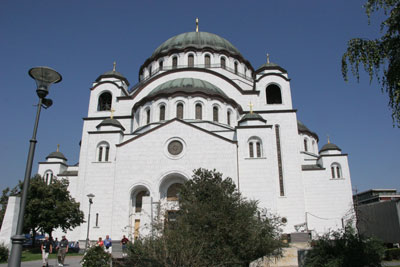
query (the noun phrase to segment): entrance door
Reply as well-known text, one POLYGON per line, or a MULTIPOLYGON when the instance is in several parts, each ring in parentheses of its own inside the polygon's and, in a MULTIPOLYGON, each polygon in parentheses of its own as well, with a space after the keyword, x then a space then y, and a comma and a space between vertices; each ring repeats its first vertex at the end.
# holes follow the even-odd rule
POLYGON ((139 237, 139 232, 140 220, 138 219, 135 220, 134 229, 134 240, 137 240, 139 237))

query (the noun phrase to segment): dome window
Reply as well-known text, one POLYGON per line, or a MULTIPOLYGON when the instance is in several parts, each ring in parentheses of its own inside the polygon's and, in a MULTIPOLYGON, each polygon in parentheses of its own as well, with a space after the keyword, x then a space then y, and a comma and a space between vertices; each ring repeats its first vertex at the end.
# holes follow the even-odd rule
POLYGON ((160 60, 159 63, 159 70, 163 70, 163 60, 160 60))
POLYGON ((150 66, 149 69, 149 78, 152 74, 152 66, 150 66))
POLYGON ((236 61, 234 64, 234 70, 235 74, 238 74, 238 64, 236 61))
POLYGON ((277 85, 273 84, 271 85, 269 85, 266 89, 266 96, 267 104, 282 104, 282 100, 281 91, 279 87, 277 85))
POLYGON ((231 112, 229 111, 227 111, 227 123, 230 127, 231 125, 231 112))
POLYGON ((225 57, 221 57, 221 62, 220 60, 221 66, 221 68, 225 69, 226 67, 226 61, 225 57))
POLYGON ((165 105, 161 105, 160 108, 159 112, 160 111, 159 119, 160 121, 164 121, 165 119, 165 105))
POLYGON ((194 67, 194 58, 193 54, 190 54, 188 57, 188 67, 194 67))
POLYGON ((184 108, 182 103, 178 103, 180 104, 177 104, 176 109, 176 117, 179 119, 183 119, 183 114, 184 108))
POLYGON ((98 111, 107 111, 111 110, 112 98, 112 97, 111 93, 107 92, 105 92, 101 94, 98 100, 98 111))
POLYGON ((218 114, 219 112, 218 107, 214 106, 213 109, 213 120, 214 122, 218 122, 218 114))
POLYGON ((210 68, 211 66, 211 60, 210 55, 206 54, 208 55, 205 55, 205 68, 210 68))
POLYGON ((150 109, 147 109, 146 112, 146 124, 149 124, 150 122, 150 118, 151 112, 150 114, 150 109))
POLYGON ((195 107, 195 119, 201 120, 202 118, 202 105, 199 103, 197 103, 195 107))
POLYGON ((178 59, 175 55, 172 59, 172 68, 175 68, 173 69, 177 68, 178 64, 178 59))
POLYGON ((304 151, 307 152, 308 152, 308 141, 305 137, 304 139, 304 151))

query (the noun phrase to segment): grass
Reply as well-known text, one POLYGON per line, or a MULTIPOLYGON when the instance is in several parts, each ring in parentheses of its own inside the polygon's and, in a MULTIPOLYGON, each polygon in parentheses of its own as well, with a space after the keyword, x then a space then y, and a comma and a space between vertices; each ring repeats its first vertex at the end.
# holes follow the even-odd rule
MULTIPOLYGON (((39 253, 34 253, 28 250, 24 250, 22 253, 21 261, 31 261, 40 260, 42 259, 42 255, 39 251, 39 253)), ((57 258, 57 254, 56 252, 54 253, 53 251, 53 253, 49 255, 49 259, 55 259, 57 258)), ((71 256, 77 256, 82 254, 76 253, 72 253, 68 252, 66 255, 66 257, 71 256)))

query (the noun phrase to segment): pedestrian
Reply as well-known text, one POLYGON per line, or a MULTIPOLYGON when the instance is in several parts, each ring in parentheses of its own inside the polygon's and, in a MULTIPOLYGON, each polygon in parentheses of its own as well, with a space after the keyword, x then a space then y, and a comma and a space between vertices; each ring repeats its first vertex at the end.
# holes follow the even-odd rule
POLYGON ((54 243, 53 247, 56 248, 59 246, 59 241, 57 237, 56 237, 54 241, 54 243))
POLYGON ((105 251, 111 254, 112 252, 112 241, 110 237, 108 236, 110 235, 106 235, 106 239, 105 237, 104 243, 105 251))
POLYGON ((58 266, 64 266, 64 262, 66 254, 68 251, 68 239, 67 241, 65 234, 64 236, 63 234, 62 239, 59 243, 58 250, 57 259, 58 257, 58 266))
POLYGON ((126 249, 127 251, 127 245, 129 241, 128 238, 127 239, 125 235, 123 235, 123 239, 122 237, 120 244, 122 245, 122 255, 123 257, 127 256, 126 249))
POLYGON ((48 267, 48 262, 49 252, 51 255, 52 251, 52 247, 53 249, 52 243, 49 239, 49 237, 46 233, 45 238, 45 240, 43 241, 41 245, 42 257, 43 263, 43 267, 48 267))
POLYGON ((103 248, 104 247, 104 243, 101 237, 100 236, 98 242, 97 240, 97 245, 103 248))

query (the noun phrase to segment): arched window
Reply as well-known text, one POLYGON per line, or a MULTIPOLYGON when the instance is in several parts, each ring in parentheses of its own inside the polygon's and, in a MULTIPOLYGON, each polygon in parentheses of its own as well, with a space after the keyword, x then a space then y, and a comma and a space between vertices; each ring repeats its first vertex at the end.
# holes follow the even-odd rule
POLYGON ((177 68, 178 64, 178 59, 175 55, 172 59, 172 68, 175 68, 173 69, 177 68))
POLYGON ((195 106, 195 119, 201 120, 202 118, 202 105, 199 103, 198 102, 195 106))
POLYGON ((257 137, 251 137, 248 143, 249 145, 249 157, 252 158, 258 158, 262 157, 262 144, 261 140, 257 137))
POLYGON ((218 107, 214 106, 213 109, 213 121, 218 122, 218 114, 219 112, 218 107))
POLYGON ((308 152, 308 141, 305 137, 304 139, 304 151, 307 152, 308 152))
POLYGON ((165 105, 161 105, 160 108, 159 113, 160 111, 159 120, 161 121, 165 120, 165 105))
POLYGON ((227 124, 231 126, 231 112, 229 111, 227 111, 227 124))
POLYGON ((342 178, 341 166, 337 163, 333 163, 331 166, 331 172, 332 178, 342 178))
POLYGON ((141 191, 136 194, 135 201, 135 212, 141 212, 142 207, 142 203, 143 197, 148 195, 148 191, 142 190, 144 191, 141 191))
POLYGON ((221 59, 220 63, 221 61, 221 68, 224 68, 225 70, 226 66, 226 61, 225 57, 221 57, 220 61, 221 59))
POLYGON ((188 57, 188 67, 193 67, 194 65, 194 58, 193 54, 190 54, 188 57))
POLYGON ((163 60, 160 60, 159 63, 159 70, 162 70, 163 68, 163 60))
POLYGON ((167 200, 170 201, 177 201, 179 196, 180 189, 182 188, 182 184, 178 183, 173 183, 175 184, 170 185, 167 191, 167 200))
POLYGON ((315 140, 312 140, 312 147, 313 153, 316 153, 316 146, 315 148, 316 144, 315 140))
POLYGON ((111 93, 107 92, 105 92, 101 94, 98 100, 98 111, 107 111, 111 110, 112 98, 112 97, 111 93))
POLYGON ((109 161, 109 157, 110 147, 108 143, 104 142, 103 142, 99 144, 97 150, 98 151, 97 156, 97 160, 100 162, 105 161, 103 162, 107 162, 109 161))
POLYGON ((266 89, 266 96, 267 104, 282 104, 282 99, 281 92, 280 88, 276 85, 274 84, 270 84, 266 89))
POLYGON ((146 111, 146 124, 149 124, 151 120, 150 121, 151 116, 150 118, 151 112, 150 114, 150 109, 149 107, 146 111))
POLYGON ((238 72, 238 62, 235 62, 234 65, 234 71, 236 75, 238 72))
POLYGON ((205 68, 210 68, 211 66, 211 62, 210 55, 205 55, 205 68))
POLYGON ((176 107, 176 117, 179 119, 183 119, 183 114, 184 110, 183 105, 182 103, 178 103, 176 107))
POLYGON ((249 157, 252 158, 254 157, 254 151, 253 142, 249 142, 249 157))
POLYGON ((149 78, 152 74, 152 66, 150 66, 149 69, 149 78))
POLYGON ((244 75, 246 78, 247 74, 247 67, 244 67, 244 75))
POLYGON ((53 176, 53 172, 51 171, 46 171, 44 175, 44 179, 46 184, 50 184, 52 182, 53 176))

